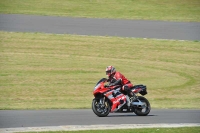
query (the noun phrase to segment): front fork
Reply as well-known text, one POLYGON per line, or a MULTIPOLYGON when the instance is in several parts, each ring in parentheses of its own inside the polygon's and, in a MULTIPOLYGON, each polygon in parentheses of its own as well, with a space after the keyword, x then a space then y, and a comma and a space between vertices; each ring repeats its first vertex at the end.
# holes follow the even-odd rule
POLYGON ((103 97, 99 99, 98 110, 97 108, 98 112, 101 112, 103 114, 107 112, 107 106, 105 104, 105 97, 103 97))
POLYGON ((102 110, 103 109, 106 107, 105 102, 105 97, 103 97, 99 99, 99 106, 102 110))
POLYGON ((101 99, 100 97, 100 102, 98 102, 102 105, 105 105, 105 98, 103 96, 101 99))

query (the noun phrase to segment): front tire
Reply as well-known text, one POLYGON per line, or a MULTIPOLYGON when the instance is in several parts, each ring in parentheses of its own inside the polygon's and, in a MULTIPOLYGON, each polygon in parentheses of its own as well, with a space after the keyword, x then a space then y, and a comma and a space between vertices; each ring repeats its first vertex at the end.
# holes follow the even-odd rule
POLYGON ((106 101, 105 100, 104 104, 102 104, 100 103, 100 99, 93 99, 92 104, 92 109, 95 114, 100 117, 106 117, 109 113, 111 109, 111 108, 110 104, 106 101))
MULTIPOLYGON (((141 106, 136 106, 135 109, 135 114, 139 116, 145 116, 149 114, 151 109, 150 103, 149 102, 145 97, 139 96, 138 95, 138 99, 145 105, 141 106)), ((135 102, 139 101, 137 99, 136 98, 135 102)))

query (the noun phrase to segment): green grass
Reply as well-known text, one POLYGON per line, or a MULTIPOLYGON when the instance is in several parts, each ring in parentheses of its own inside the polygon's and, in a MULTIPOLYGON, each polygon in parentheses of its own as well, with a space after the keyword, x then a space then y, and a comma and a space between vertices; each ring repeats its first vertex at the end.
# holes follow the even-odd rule
POLYGON ((145 39, 89 36, 67 35, 46 34, 38 33, 22 33, 0 32, 0 105, 0 109, 38 109, 77 108, 91 108, 91 102, 93 98, 92 92, 94 86, 99 79, 105 76, 105 70, 106 66, 111 65, 115 66, 117 70, 121 71, 127 78, 131 80, 133 84, 146 84, 149 92, 146 96, 149 100, 153 108, 200 108, 200 42, 194 41, 174 41, 145 39))
POLYGON ((184 21, 195 21, 200 22, 200 0, 108 0, 55 0, 0 0, 0 13, 13 14, 29 14, 44 15, 65 16, 78 17, 101 18, 108 18, 129 19, 161 20, 184 21))
MULTIPOLYGON (((39 132, 42 133, 104 133, 102 132, 109 133, 117 133, 115 132, 120 133, 199 133, 200 131, 200 127, 186 127, 182 128, 152 128, 136 129, 130 129, 114 130, 96 130, 80 131, 61 131, 63 132, 59 131, 52 132, 48 131, 50 132, 39 132)), ((28 132, 31 133, 35 133, 33 132, 28 132)))

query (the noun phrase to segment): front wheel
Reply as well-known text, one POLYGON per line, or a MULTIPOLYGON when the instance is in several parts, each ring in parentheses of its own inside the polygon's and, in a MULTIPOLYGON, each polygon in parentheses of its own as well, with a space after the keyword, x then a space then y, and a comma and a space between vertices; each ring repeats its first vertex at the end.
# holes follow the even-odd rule
POLYGON ((103 101, 99 99, 93 99, 92 104, 92 109, 95 114, 100 117, 104 117, 108 115, 110 111, 111 107, 109 103, 108 102, 108 101, 101 102, 103 101))
POLYGON ((139 116, 145 116, 149 114, 151 109, 150 103, 149 102, 145 97, 139 96, 137 97, 139 98, 134 101, 135 102, 143 103, 141 105, 137 106, 135 106, 135 114, 139 116))

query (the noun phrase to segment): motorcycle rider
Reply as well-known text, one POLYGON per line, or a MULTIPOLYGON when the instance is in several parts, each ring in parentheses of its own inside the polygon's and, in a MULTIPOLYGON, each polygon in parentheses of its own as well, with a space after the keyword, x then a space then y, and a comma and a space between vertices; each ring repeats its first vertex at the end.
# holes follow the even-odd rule
POLYGON ((116 70, 114 66, 107 66, 106 69, 106 74, 108 78, 107 82, 109 82, 108 86, 119 85, 123 86, 122 87, 122 89, 121 90, 125 92, 126 92, 129 97, 127 97, 127 102, 128 102, 127 104, 130 108, 130 103, 131 102, 136 98, 135 94, 129 89, 132 87, 133 87, 133 85, 124 75, 117 71, 116 70), (130 102, 130 97, 131 98, 133 99, 130 102))

